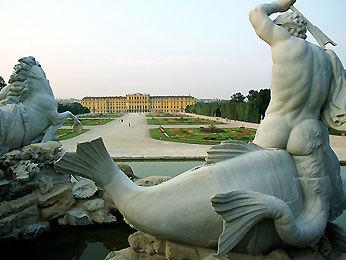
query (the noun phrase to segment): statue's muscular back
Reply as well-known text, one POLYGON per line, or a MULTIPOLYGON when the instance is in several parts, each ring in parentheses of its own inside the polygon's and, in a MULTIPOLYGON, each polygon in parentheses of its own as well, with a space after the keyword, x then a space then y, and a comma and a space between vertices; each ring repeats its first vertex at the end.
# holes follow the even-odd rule
POLYGON ((327 66, 325 64, 330 64, 330 60, 324 50, 318 46, 310 43, 298 37, 290 37, 288 40, 281 41, 272 47, 273 68, 272 69, 272 84, 271 88, 273 97, 266 113, 268 117, 273 116, 281 116, 285 118, 288 124, 293 127, 303 120, 308 119, 314 119, 319 118, 321 108, 326 99, 329 92, 329 88, 331 77, 331 65, 327 66))

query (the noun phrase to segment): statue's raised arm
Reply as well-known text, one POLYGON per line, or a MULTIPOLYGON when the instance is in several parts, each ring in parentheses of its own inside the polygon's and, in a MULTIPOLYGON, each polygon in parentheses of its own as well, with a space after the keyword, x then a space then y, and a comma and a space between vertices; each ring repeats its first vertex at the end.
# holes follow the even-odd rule
POLYGON ((254 28, 256 33, 259 37, 270 45, 273 45, 282 40, 290 39, 291 35, 288 31, 283 28, 279 26, 268 17, 274 13, 287 11, 295 2, 295 0, 278 0, 274 2, 269 4, 262 4, 257 6, 250 11, 249 18, 251 23, 254 28))

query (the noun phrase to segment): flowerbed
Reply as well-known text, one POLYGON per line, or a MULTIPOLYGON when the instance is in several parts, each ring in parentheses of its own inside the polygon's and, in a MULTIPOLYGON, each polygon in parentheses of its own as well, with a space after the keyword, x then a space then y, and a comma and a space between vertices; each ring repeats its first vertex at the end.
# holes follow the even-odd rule
POLYGON ((210 145, 219 143, 226 140, 237 140, 247 142, 252 141, 255 135, 256 130, 251 128, 246 128, 240 127, 238 128, 230 128, 222 129, 222 132, 206 132, 198 128, 162 128, 163 130, 168 136, 165 136, 161 130, 157 129, 150 129, 150 134, 152 138, 160 140, 164 140, 168 141, 188 143, 199 144, 206 144, 210 145))
POLYGON ((205 125, 218 124, 222 124, 219 122, 213 121, 206 119, 195 118, 179 117, 162 118, 156 117, 150 117, 152 118, 147 118, 147 123, 150 125, 205 125))

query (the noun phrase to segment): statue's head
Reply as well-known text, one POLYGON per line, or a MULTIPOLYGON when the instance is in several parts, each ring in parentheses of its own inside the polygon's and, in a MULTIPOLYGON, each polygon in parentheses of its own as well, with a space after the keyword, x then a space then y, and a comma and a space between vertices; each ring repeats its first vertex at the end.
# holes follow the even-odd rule
POLYGON ((284 28, 294 36, 300 38, 305 39, 307 38, 306 34, 307 30, 307 23, 303 17, 302 17, 298 14, 294 12, 286 12, 286 13, 279 15, 274 21, 274 23, 284 28))
POLYGON ((47 92, 52 94, 48 81, 44 72, 39 64, 33 56, 27 56, 29 57, 24 57, 18 60, 20 62, 14 66, 14 71, 10 77, 9 81, 10 89, 7 98, 8 103, 17 103, 24 100, 30 93, 30 92, 35 90, 40 91, 43 93, 47 92))

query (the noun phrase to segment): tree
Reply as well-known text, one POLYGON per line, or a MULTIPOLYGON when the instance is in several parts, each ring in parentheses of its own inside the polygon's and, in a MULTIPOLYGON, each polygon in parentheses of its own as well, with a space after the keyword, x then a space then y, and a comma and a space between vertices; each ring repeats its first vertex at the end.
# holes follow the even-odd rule
POLYGON ((214 111, 213 115, 216 117, 221 117, 221 112, 220 107, 217 107, 214 111))
POLYGON ((0 91, 2 89, 7 85, 4 79, 2 79, 4 78, 0 76, 0 91))
POLYGON ((258 91, 256 90, 250 90, 248 93, 248 95, 246 97, 249 102, 254 101, 257 99, 258 95, 258 91))
POLYGON ((75 102, 71 103, 64 104, 58 103, 58 111, 59 113, 67 111, 69 111, 75 115, 77 114, 90 113, 90 110, 88 108, 84 107, 79 103, 75 102))
POLYGON ((231 96, 231 101, 238 102, 244 102, 245 98, 245 96, 239 92, 234 94, 231 96))
POLYGON ((262 119, 265 115, 265 112, 269 104, 271 95, 270 90, 271 89, 261 89, 258 94, 257 103, 259 113, 262 119))

